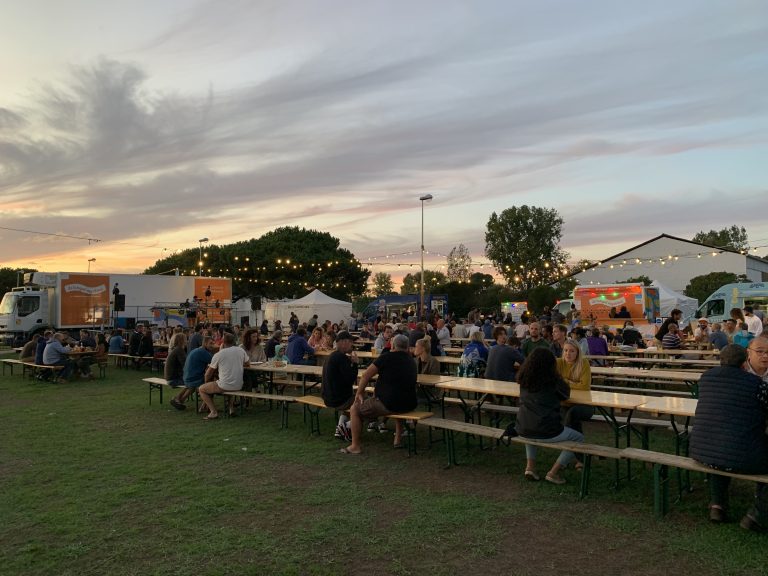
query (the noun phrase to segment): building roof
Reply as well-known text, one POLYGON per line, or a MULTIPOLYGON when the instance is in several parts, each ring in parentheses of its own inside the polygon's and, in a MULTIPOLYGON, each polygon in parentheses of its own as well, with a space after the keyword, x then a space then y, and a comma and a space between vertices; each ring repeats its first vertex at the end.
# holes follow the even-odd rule
POLYGON ((746 258, 756 260, 765 263, 765 259, 745 253, 733 249, 705 244, 663 233, 655 237, 614 255, 603 259, 593 265, 560 278, 551 284, 553 284, 581 273, 585 271, 621 257, 637 249, 652 243, 660 239, 665 238, 706 248, 710 250, 715 250, 721 253, 726 252, 743 255, 746 258))

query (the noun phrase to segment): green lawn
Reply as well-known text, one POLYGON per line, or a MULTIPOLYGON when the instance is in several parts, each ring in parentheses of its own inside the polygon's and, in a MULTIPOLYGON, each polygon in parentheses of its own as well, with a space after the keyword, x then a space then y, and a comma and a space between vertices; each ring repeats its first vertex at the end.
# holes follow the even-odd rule
MULTIPOLYGON (((445 455, 441 444, 428 449, 422 433, 417 457, 391 449, 391 436, 367 434, 364 456, 345 456, 335 452, 342 444, 332 436, 332 413, 322 418, 323 437, 309 437, 298 406, 291 406, 290 429, 279 430, 279 412, 260 408, 233 419, 204 422, 191 410, 181 413, 156 401, 149 407, 141 373, 109 367, 107 380, 56 385, 8 375, 0 379, 0 574, 595 574, 768 574, 768 537, 747 533, 734 524, 713 527, 706 520, 706 484, 694 476, 695 490, 660 523, 653 518, 650 473, 635 465, 636 479, 615 492, 609 488, 613 463, 597 462, 589 499, 578 501, 578 472, 567 471, 568 485, 530 484, 523 481, 524 451, 519 445, 484 451, 459 449, 462 466, 444 471, 445 455)), ((750 503, 751 485, 737 482, 733 501, 738 514, 750 503)), ((595 425, 587 430, 589 441, 608 441, 606 426, 595 425)), ((554 459, 556 452, 541 451, 541 472, 554 459)), ((670 446, 671 438, 656 432, 654 447, 670 446)))

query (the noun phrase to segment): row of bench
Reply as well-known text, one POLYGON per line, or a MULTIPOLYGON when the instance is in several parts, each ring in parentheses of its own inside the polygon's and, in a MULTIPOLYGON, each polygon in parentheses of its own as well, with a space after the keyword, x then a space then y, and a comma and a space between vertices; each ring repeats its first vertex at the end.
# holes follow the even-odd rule
MULTIPOLYGON (((34 362, 8 358, 4 359, 0 359, 2 366, 2 374, 5 375, 6 367, 9 367, 11 375, 13 375, 14 366, 21 366, 22 370, 22 376, 25 376, 29 373, 32 377, 46 370, 53 372, 54 378, 54 382, 58 379, 59 373, 63 370, 64 366, 56 366, 37 364, 34 362)), ((106 377, 107 362, 98 362, 94 364, 99 370, 99 374, 102 379, 106 377)))
MULTIPOLYGON (((446 447, 448 466, 457 465, 455 435, 462 434, 474 437, 491 439, 497 443, 531 445, 554 450, 570 450, 583 456, 583 465, 579 497, 584 499, 589 493, 593 457, 617 460, 636 461, 652 465, 654 486, 654 511, 658 517, 665 515, 669 508, 669 470, 673 469, 719 475, 768 484, 768 475, 748 475, 714 470, 688 457, 651 451, 645 448, 620 448, 586 443, 564 442, 555 444, 526 438, 505 436, 505 429, 437 417, 430 411, 414 411, 409 413, 389 415, 389 418, 402 420, 411 433, 406 435, 409 455, 416 452, 415 436, 416 422, 429 428, 431 445, 431 430, 441 430, 446 447)), ((288 426, 288 405, 295 403, 303 405, 310 415, 310 434, 319 433, 319 415, 322 409, 329 409, 318 395, 295 396, 248 391, 224 392, 224 396, 278 403, 281 408, 281 429, 288 426)), ((488 404, 482 407, 484 411, 514 414, 518 409, 512 406, 488 404)), ((165 380, 158 378, 146 378, 142 381, 150 383, 150 401, 152 388, 160 388, 162 401, 162 387, 169 386, 165 380)), ((658 420, 639 421, 633 420, 633 424, 649 426, 670 427, 669 423, 658 420)))

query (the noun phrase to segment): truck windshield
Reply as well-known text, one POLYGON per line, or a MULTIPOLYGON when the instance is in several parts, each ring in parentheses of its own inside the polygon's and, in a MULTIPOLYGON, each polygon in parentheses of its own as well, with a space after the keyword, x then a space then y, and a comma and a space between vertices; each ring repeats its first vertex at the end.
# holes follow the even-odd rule
POLYGON ((708 301, 700 307, 697 317, 702 317, 723 316, 725 313, 725 301, 721 299, 708 301))
POLYGON ((13 312, 16 299, 17 295, 10 293, 6 293, 0 303, 0 314, 10 314, 13 312))

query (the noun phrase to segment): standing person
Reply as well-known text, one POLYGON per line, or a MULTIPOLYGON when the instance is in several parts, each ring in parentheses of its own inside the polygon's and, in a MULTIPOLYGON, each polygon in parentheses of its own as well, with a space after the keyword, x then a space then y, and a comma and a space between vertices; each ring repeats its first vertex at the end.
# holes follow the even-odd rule
POLYGON ((186 336, 182 333, 177 333, 172 336, 169 345, 169 349, 164 368, 164 377, 171 387, 176 388, 184 385, 184 367, 186 362, 187 354, 186 347, 187 343, 186 336))
POLYGON ((214 349, 213 339, 208 336, 203 337, 202 345, 189 352, 186 357, 183 370, 183 376, 184 390, 170 401, 171 405, 178 410, 184 410, 186 407, 185 403, 189 396, 205 382, 205 375, 208 365, 212 358, 214 349))
POLYGON ((754 336, 758 336, 762 333, 763 329, 763 323, 761 319, 755 315, 753 311, 753 307, 748 305, 743 308, 745 318, 745 322, 747 323, 749 332, 754 336))
POLYGON ((418 374, 426 374, 439 375, 441 372, 439 361, 431 354, 431 337, 427 336, 416 341, 414 348, 414 360, 416 364, 418 374))
MULTIPOLYGON (((361 438, 362 434, 362 424, 364 419, 374 419, 394 413, 410 412, 417 407, 417 375, 416 366, 408 352, 408 338, 403 335, 397 335, 392 340, 392 347, 390 353, 381 355, 367 368, 360 381, 354 402, 351 408, 351 421, 352 443, 339 451, 346 454, 358 454, 362 452, 361 438), (378 375, 374 397, 364 399, 365 389, 373 377, 378 375)), ((394 438, 394 447, 399 449, 402 445, 403 424, 398 418, 394 438)))
POLYGON ((340 331, 336 339, 336 350, 330 354, 323 367, 321 394, 326 406, 330 407, 341 413, 335 432, 336 438, 342 438, 347 441, 351 441, 352 436, 349 424, 349 419, 343 412, 351 408, 355 398, 353 387, 358 377, 358 358, 356 353, 353 349, 353 339, 349 331, 340 331))
POLYGON ((228 391, 238 391, 242 389, 244 368, 250 366, 248 355, 243 348, 235 346, 234 336, 230 333, 224 333, 219 350, 213 357, 206 371, 206 383, 199 387, 199 393, 203 401, 209 410, 209 414, 203 420, 212 420, 218 418, 218 413, 212 395, 228 391), (214 374, 218 370, 218 379, 213 380, 214 374))
MULTIPOLYGON (((558 373, 568 385, 571 390, 580 390, 589 391, 591 387, 591 370, 589 362, 584 358, 580 346, 571 340, 567 340, 563 347, 562 357, 557 359, 557 369, 558 373)), ((565 413, 564 425, 573 429, 583 434, 582 422, 590 420, 594 414, 594 407, 584 405, 571 405, 565 413)))
MULTIPOLYGON (((768 383, 742 369, 747 359, 746 351, 738 345, 728 345, 721 351, 720 358, 721 366, 706 371, 701 377, 699 383, 699 396, 695 414, 695 425, 691 433, 690 448, 691 457, 714 469, 747 474, 762 474, 768 472, 768 439, 765 434, 768 410, 768 383)), ((709 516, 712 522, 719 523, 728 521, 730 477, 713 474, 709 476, 710 495, 709 516)), ((754 504, 742 519, 740 525, 746 529, 759 532, 768 530, 768 485, 757 483, 754 504)), ((762 352, 768 357, 768 339, 760 339, 764 342, 762 352)))
POLYGON ((669 330, 669 326, 673 324, 677 325, 682 317, 682 311, 678 309, 674 309, 670 312, 670 316, 667 318, 665 320, 659 328, 655 335, 655 339, 660 343, 663 343, 663 339, 669 330))
MULTIPOLYGON (((561 418, 561 402, 570 398, 570 390, 568 385, 558 374, 555 356, 549 349, 536 348, 526 360, 518 373, 518 381, 520 385, 520 406, 515 426, 516 433, 522 437, 553 443, 568 441, 583 442, 583 435, 577 431, 563 426, 561 418)), ((565 484, 566 480, 560 474, 560 470, 568 465, 576 457, 572 451, 563 451, 544 478, 548 481, 557 485, 565 484)), ((524 477, 528 480, 537 482, 540 478, 536 471, 537 447, 526 444, 526 466, 524 477)))

